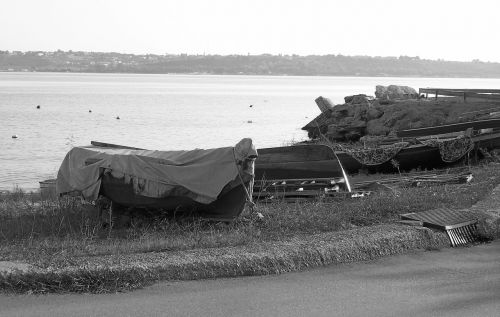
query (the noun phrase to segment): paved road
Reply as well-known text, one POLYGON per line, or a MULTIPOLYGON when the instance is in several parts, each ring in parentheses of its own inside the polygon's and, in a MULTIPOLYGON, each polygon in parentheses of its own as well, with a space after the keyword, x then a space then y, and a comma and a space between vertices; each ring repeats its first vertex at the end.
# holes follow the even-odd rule
POLYGON ((332 266, 303 272, 272 276, 181 282, 161 283, 143 290, 127 293, 104 295, 62 295, 24 296, 0 295, 0 316, 297 316, 496 316, 500 316, 500 242, 472 247, 417 253, 386 258, 371 262, 332 266))

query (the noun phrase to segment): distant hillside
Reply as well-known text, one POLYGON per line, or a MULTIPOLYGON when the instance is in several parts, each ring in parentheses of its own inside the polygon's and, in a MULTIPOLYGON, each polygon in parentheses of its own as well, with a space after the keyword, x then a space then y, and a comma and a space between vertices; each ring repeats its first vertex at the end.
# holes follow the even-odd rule
POLYGON ((428 60, 408 56, 392 57, 346 56, 340 55, 312 55, 308 56, 288 55, 229 55, 225 56, 217 55, 188 55, 184 54, 176 55, 137 55, 131 54, 63 51, 49 52, 34 51, 30 52, 8 51, 0 51, 0 71, 32 71, 55 72, 103 72, 134 73, 189 73, 222 74, 277 75, 309 75, 332 76, 396 76, 429 77, 473 77, 500 78, 500 63, 494 63, 477 61, 467 62, 459 62, 439 60, 428 60))

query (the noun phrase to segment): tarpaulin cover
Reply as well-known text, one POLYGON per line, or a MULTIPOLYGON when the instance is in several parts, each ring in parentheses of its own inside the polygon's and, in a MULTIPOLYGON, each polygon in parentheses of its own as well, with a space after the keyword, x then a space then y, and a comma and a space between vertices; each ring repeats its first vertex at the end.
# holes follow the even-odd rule
POLYGON ((228 147, 204 150, 198 149, 187 151, 171 151, 137 150, 105 147, 89 146, 75 147, 68 152, 59 169, 56 184, 56 190, 58 194, 62 194, 76 191, 81 193, 87 200, 94 200, 98 198, 102 173, 106 171, 116 178, 124 178, 124 182, 133 184, 135 193, 143 196, 156 198, 167 197, 174 191, 180 187, 187 189, 190 193, 191 198, 198 202, 206 204, 215 201, 225 185, 237 178, 239 173, 237 162, 242 161, 249 157, 256 157, 257 153, 250 139, 244 138, 234 147, 228 147))

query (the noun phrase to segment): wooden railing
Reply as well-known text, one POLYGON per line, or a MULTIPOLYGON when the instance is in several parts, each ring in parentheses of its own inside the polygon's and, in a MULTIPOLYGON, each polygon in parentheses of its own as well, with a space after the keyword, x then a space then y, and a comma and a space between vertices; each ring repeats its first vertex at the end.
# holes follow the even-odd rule
POLYGON ((440 96, 462 97, 464 101, 467 101, 467 98, 473 98, 489 100, 493 100, 500 101, 500 89, 462 89, 440 88, 419 88, 419 95, 425 94, 427 98, 429 94, 435 95, 436 100, 440 96))

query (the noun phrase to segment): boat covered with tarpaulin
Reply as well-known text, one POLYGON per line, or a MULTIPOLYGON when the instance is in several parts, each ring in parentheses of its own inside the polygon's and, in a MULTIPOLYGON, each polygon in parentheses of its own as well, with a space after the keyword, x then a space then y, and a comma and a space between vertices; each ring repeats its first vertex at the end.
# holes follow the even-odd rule
POLYGON ((96 142, 88 146, 80 146, 72 148, 65 157, 58 172, 55 191, 60 195, 76 193, 91 201, 96 200, 101 195, 111 200, 115 207, 128 207, 173 210, 177 212, 191 212, 210 219, 232 220, 241 213, 247 200, 251 200, 251 193, 254 176, 254 162, 258 154, 250 138, 244 138, 233 147, 226 147, 211 149, 198 149, 186 151, 162 151, 141 149, 96 142))

